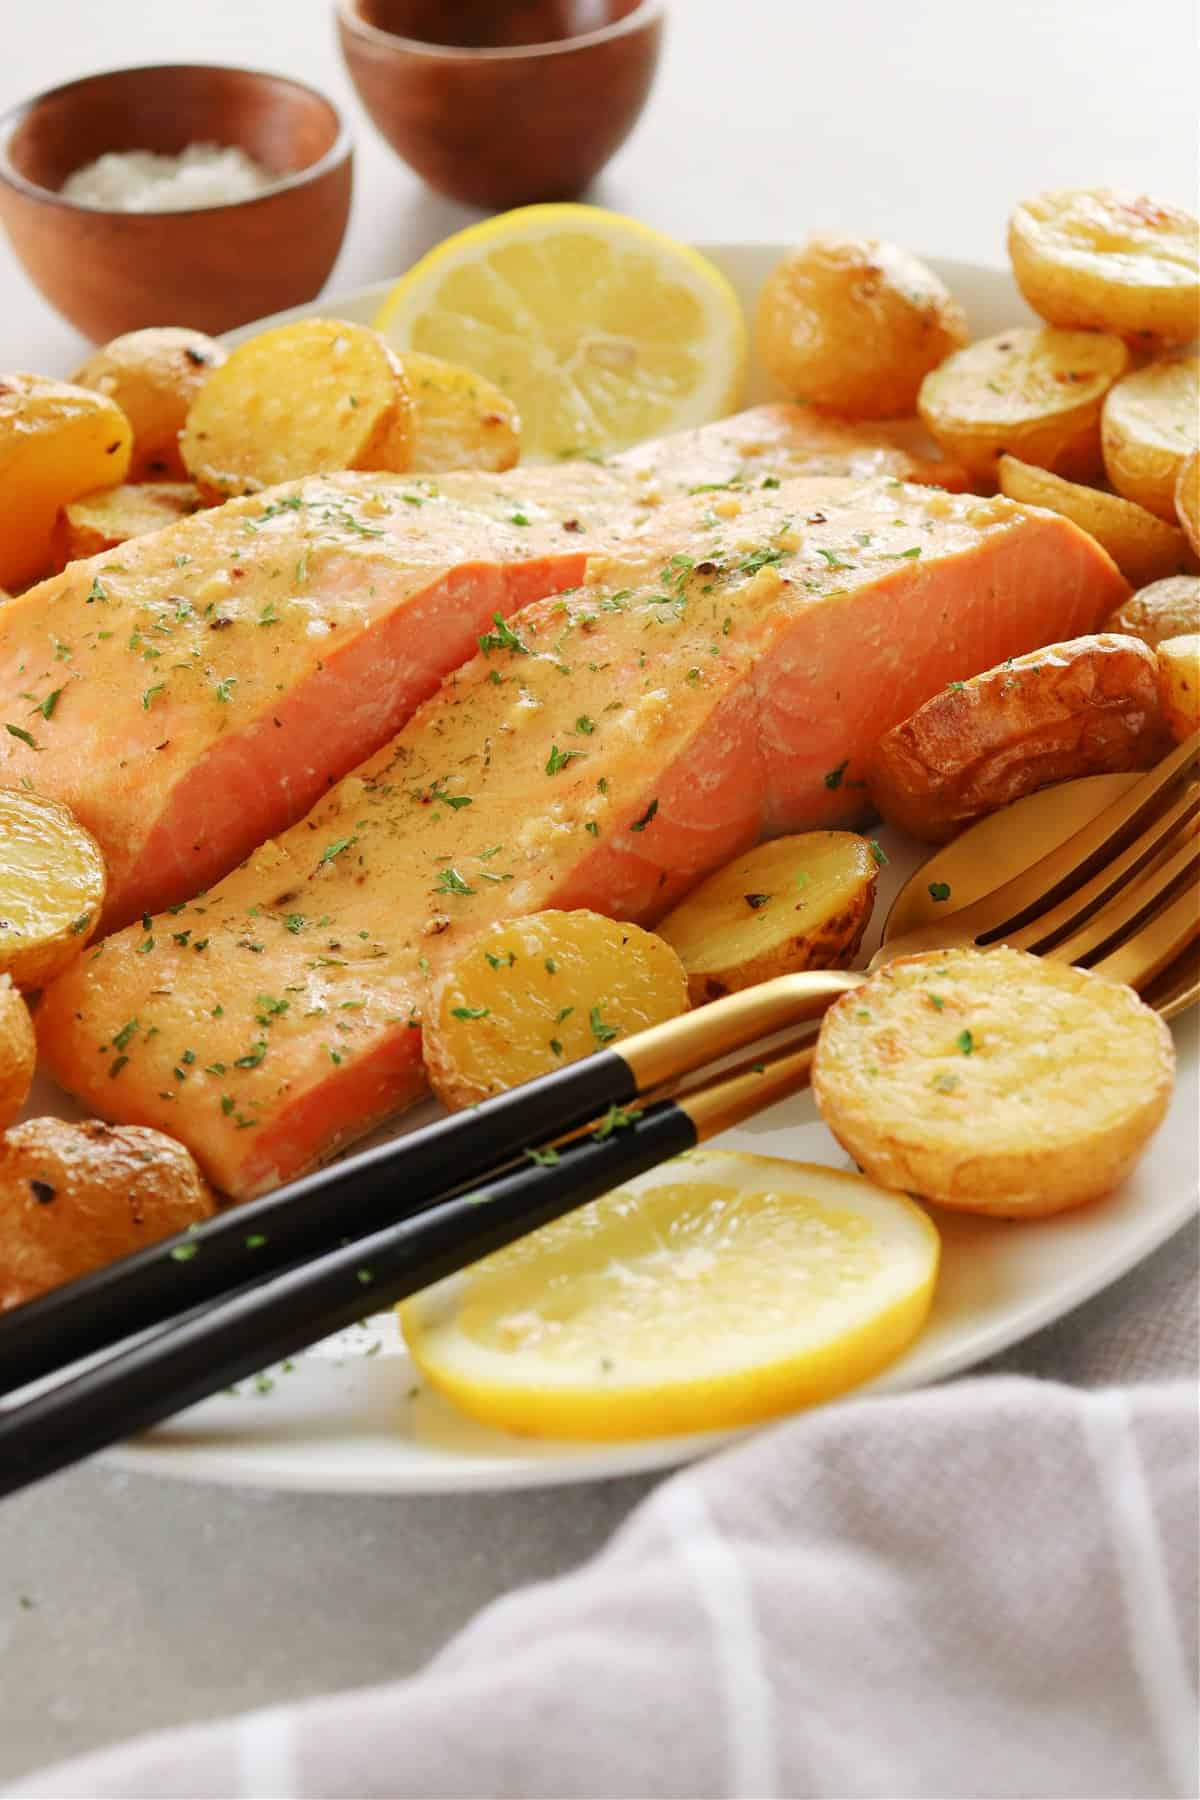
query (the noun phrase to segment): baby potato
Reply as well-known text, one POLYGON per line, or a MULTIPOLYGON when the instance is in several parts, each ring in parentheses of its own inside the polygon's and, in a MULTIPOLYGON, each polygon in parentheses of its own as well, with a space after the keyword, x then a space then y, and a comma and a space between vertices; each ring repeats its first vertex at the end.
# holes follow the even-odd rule
POLYGON ((27 1097, 36 1067, 36 1042, 32 1020, 25 1002, 7 974, 0 976, 0 1131, 17 1117, 27 1097))
MULTIPOLYGON (((47 983, 78 954, 95 932, 105 897, 106 873, 99 846, 64 805, 22 789, 0 788, 0 975, 9 975, 19 988, 34 989, 47 983)), ((0 779, 6 778, 0 754, 0 779)))
POLYGON ((781 974, 816 968, 845 967, 852 961, 872 912, 879 863, 870 843, 852 832, 816 831, 765 842, 704 880, 656 926, 656 933, 678 953, 687 974, 690 1000, 694 1006, 781 974))
POLYGON ((1200 559, 1200 453, 1193 452, 1184 462, 1180 469, 1177 480, 1174 500, 1176 513, 1194 555, 1200 559))
POLYGON ((1200 576, 1178 575, 1157 581, 1135 593, 1112 614, 1103 626, 1104 632, 1135 636, 1153 648, 1166 639, 1200 630, 1200 576))
POLYGON ((1176 521, 1175 490, 1182 465, 1200 441, 1200 358, 1190 356, 1153 363, 1121 379, 1106 395, 1102 411, 1101 432, 1104 463, 1109 482, 1117 491, 1173 525, 1176 521))
POLYGON ((1162 686, 1164 712, 1173 734, 1178 741, 1182 741, 1200 728, 1200 633, 1194 632, 1168 639, 1159 644, 1157 650, 1162 686))
POLYGON ((1020 656, 962 683, 954 682, 882 737, 868 767, 868 786, 882 816, 918 838, 944 842, 978 818, 1041 787, 1075 777, 1148 768, 1168 748, 1155 653, 1132 637, 1093 635, 1071 640, 1020 656))
POLYGON ((59 571, 70 562, 110 551, 128 540, 171 525, 193 513, 202 505, 198 491, 190 482, 148 482, 140 485, 126 484, 82 497, 62 507, 55 528, 53 543, 53 567, 59 571))
POLYGON ((1040 506, 1071 519, 1100 543, 1127 579, 1137 589, 1193 567, 1189 544, 1182 530, 1170 526, 1131 500, 1079 484, 1005 454, 999 458, 998 470, 1001 493, 1021 503, 1040 506))
POLYGON ((114 402, 87 389, 22 373, 0 376, 0 588, 19 589, 44 577, 51 570, 53 534, 59 508, 83 494, 124 481, 129 466, 132 438, 130 423, 114 402))
POLYGON ((397 424, 405 389, 403 373, 380 336, 368 327, 336 320, 308 319, 268 330, 238 345, 220 367, 212 371, 190 408, 179 444, 186 470, 206 500, 215 502, 311 474, 380 466, 377 460, 397 424))
POLYGON ((1115 1188, 1132 1167, 1165 1115, 1174 1082, 1174 1050, 1168 1026, 1128 988, 1062 962, 1005 947, 927 952, 897 959, 836 1001, 824 1017, 813 1063, 813 1091, 825 1124, 871 1180, 957 1210, 1011 1218, 1041 1217, 1098 1199, 1115 1188))
POLYGON ((978 482, 995 482, 998 458, 1008 450, 1030 463, 1082 480, 1098 474, 1101 468, 1100 421, 1104 396, 1129 365, 1129 351, 1119 338, 1101 334, 1020 327, 977 341, 952 355, 922 382, 917 406, 927 428, 947 452, 963 463, 978 482))
POLYGON ((111 1126, 94 1120, 72 1125, 55 1118, 37 1118, 11 1128, 0 1138, 0 1312, 211 1216, 216 1211, 213 1194, 184 1146, 155 1130, 131 1126, 111 1126))
POLYGON ((1016 282, 1032 308, 1053 326, 1111 332, 1144 346, 1188 343, 1196 336, 1200 298, 1200 225, 1184 210, 1133 192, 1107 188, 1050 190, 1018 205, 1009 220, 1008 249, 1016 282))
POLYGON ((424 1026, 424 1056, 431 1085, 439 1100, 454 1111, 590 1054, 607 1044, 688 1010, 687 981, 680 959, 661 939, 637 927, 579 909, 571 912, 547 911, 492 925, 452 959, 436 980, 424 1026))
MULTIPOLYGON (((413 415, 408 471, 426 473, 468 469, 498 472, 516 465, 520 455, 520 418, 512 401, 494 384, 465 367, 414 351, 398 353, 411 394, 413 415)), ((389 460, 379 466, 392 468, 396 465, 389 460)))
POLYGON ((213 369, 221 365, 229 354, 220 343, 198 331, 174 327, 154 327, 123 334, 93 354, 72 378, 79 385, 106 395, 120 407, 133 426, 134 442, 128 477, 133 482, 152 480, 182 481, 186 473, 179 449, 179 437, 191 405, 213 369))
POLYGON ((813 236, 772 270, 760 293, 755 322, 755 341, 760 360, 779 392, 849 418, 888 418, 912 414, 923 377, 968 340, 965 312, 936 275, 915 257, 900 247, 869 238, 829 234, 813 236))

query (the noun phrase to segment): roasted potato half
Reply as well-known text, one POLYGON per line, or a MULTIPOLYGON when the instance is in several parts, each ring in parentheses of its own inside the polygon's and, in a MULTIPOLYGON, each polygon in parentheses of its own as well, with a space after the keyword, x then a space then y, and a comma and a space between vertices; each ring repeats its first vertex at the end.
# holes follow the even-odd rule
POLYGON ((1191 355, 1153 363, 1117 381, 1104 400, 1101 429, 1104 464, 1109 483, 1119 492, 1171 524, 1176 524, 1175 492, 1182 465, 1200 441, 1200 358, 1191 355))
POLYGON ((1073 639, 1020 657, 941 691, 881 738, 867 771, 873 801, 885 818, 918 838, 943 843, 978 818, 1041 787, 1074 777, 1149 767, 1168 746, 1155 653, 1138 639, 1100 634, 1073 639))
POLYGON ((923 378, 968 339, 965 312, 936 275, 908 251, 876 239, 817 234, 782 261, 767 278, 758 301, 754 336, 760 361, 779 392, 849 418, 889 418, 912 414, 923 378))
POLYGON ((125 484, 74 500, 60 510, 53 541, 53 568, 60 570, 70 562, 110 551, 128 540, 171 525, 195 512, 202 503, 197 489, 190 483, 149 482, 139 485, 125 484))
POLYGON ((124 481, 128 470, 133 436, 129 421, 113 401, 90 390, 28 374, 0 375, 0 588, 20 589, 51 572, 53 536, 59 508, 80 496, 124 481))
POLYGON ((19 988, 34 989, 44 985, 78 954, 96 930, 105 896, 106 874, 99 846, 64 805, 24 790, 0 788, 0 974, 10 976, 19 988))
POLYGON ((1041 1217, 1095 1200, 1111 1191, 1128 1173, 1164 1116, 1174 1084, 1174 1052, 1169 1028, 1131 989, 1072 966, 1002 946, 991 950, 957 949, 898 958, 836 1001, 824 1017, 813 1064, 813 1091, 825 1124, 871 1180, 955 1209, 1011 1218, 1041 1217))
POLYGON ((225 361, 228 353, 220 343, 198 331, 174 327, 154 327, 123 334, 93 354, 72 377, 78 385, 97 391, 117 403, 132 425, 134 440, 128 479, 134 482, 183 480, 185 473, 178 440, 190 407, 213 369, 225 361))
POLYGON ((999 484, 1002 492, 1016 501, 1042 507, 1070 518, 1099 542, 1136 589, 1192 568, 1194 561, 1185 534, 1127 498, 1069 481, 1047 470, 1030 465, 1006 454, 999 459, 999 484))
POLYGON ((591 1053, 609 1043, 688 1010, 687 980, 678 956, 661 939, 637 927, 581 910, 569 912, 548 911, 492 925, 454 958, 436 980, 424 1026, 424 1056, 433 1091, 451 1110, 464 1107, 591 1053))
POLYGON ((36 1041, 32 1020, 25 1002, 7 974, 0 975, 0 1131, 17 1117, 27 1097, 36 1067, 36 1041))
POLYGON ((17 1306, 39 1294, 211 1216, 215 1210, 214 1196, 185 1147, 155 1130, 130 1126, 112 1126, 95 1121, 73 1124, 54 1118, 37 1118, 11 1128, 0 1137, 0 1312, 17 1306))
MULTIPOLYGON (((494 384, 464 367, 411 350, 398 353, 411 396, 413 415, 408 467, 412 472, 434 473, 463 469, 499 472, 517 464, 520 454, 520 420, 514 403, 494 384)), ((395 467, 390 461, 382 466, 395 467)))
POLYGON ((1104 188, 1048 190, 1016 207, 1009 221, 1008 247, 1015 280, 1032 308, 1053 326, 1111 332, 1142 345, 1184 344, 1196 337, 1200 292, 1200 228, 1196 219, 1181 209, 1133 192, 1104 188))
POLYGON ((1200 454, 1193 452, 1184 462, 1178 474, 1175 493, 1175 511, 1194 555, 1200 559, 1200 454))
POLYGON ((336 320, 309 319, 269 330, 237 346, 221 366, 212 371, 189 411, 179 444, 186 469, 206 499, 214 502, 310 474, 380 466, 377 460, 399 424, 405 392, 403 372, 378 334, 364 326, 336 320))
POLYGON ((1182 741, 1200 728, 1200 633, 1195 632, 1164 640, 1157 647, 1164 711, 1171 730, 1177 740, 1182 741))
POLYGON ((1200 630, 1200 577, 1192 575, 1176 575, 1154 582, 1135 593, 1112 614, 1103 626, 1104 632, 1135 636, 1153 648, 1166 639, 1200 630))
POLYGON ((657 933, 676 951, 687 973, 690 1001, 697 1005, 780 974, 814 968, 842 968, 852 961, 872 912, 879 864, 877 853, 866 839, 848 831, 817 831, 772 840, 752 850, 704 880, 656 926, 657 933))
POLYGON ((1101 471, 1100 420, 1104 396, 1129 366, 1129 350, 1119 338, 1102 334, 1021 327, 976 342, 956 352, 922 381, 918 403, 921 419, 946 452, 963 463, 978 482, 995 482, 998 458, 1008 450, 1027 462, 1084 480, 1101 471))

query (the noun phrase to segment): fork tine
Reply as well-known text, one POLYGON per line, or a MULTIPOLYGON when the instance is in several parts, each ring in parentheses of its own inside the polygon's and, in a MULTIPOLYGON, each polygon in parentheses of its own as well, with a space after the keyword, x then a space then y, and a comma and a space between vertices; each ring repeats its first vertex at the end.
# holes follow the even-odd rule
MULTIPOLYGON (((1018 930, 1004 934, 1004 941, 1014 948, 1044 952, 1073 927, 1080 927, 1109 898, 1145 869, 1147 864, 1165 848, 1171 849, 1174 837, 1200 813, 1200 786, 1190 787, 1118 855, 1103 865, 1091 879, 1018 930)), ((1062 959, 1075 960, 1086 952, 1081 949, 1062 959)), ((977 932, 977 938, 991 938, 992 932, 977 932)), ((1090 939, 1091 947, 1105 938, 1090 939)), ((1158 893, 1166 890, 1161 884, 1158 893)))
MULTIPOLYGON (((1082 962, 1102 947, 1129 935, 1130 929, 1154 911, 1177 884, 1200 864, 1200 840, 1190 837, 1143 879, 1131 883, 1080 925, 1077 929, 1046 952, 1048 956, 1061 961, 1082 962)), ((1195 914, 1200 922, 1200 898, 1190 889, 1195 914)))
POLYGON ((1126 983, 1139 991, 1147 987, 1200 937, 1200 903, 1194 885, 1189 886, 1144 922, 1136 933, 1092 966, 1094 971, 1114 981, 1126 983))

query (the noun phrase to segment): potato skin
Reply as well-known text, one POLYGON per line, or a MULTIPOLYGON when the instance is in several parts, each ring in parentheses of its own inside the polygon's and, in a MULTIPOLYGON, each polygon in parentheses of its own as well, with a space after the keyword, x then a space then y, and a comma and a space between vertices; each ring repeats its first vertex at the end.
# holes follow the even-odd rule
POLYGON ((1200 630, 1200 576, 1178 575, 1165 578, 1140 589, 1120 606, 1103 625, 1104 632, 1135 636, 1154 649, 1165 639, 1200 630))
POLYGON ((1040 506, 1071 519, 1100 543, 1135 589, 1190 569, 1195 564, 1185 534, 1128 499, 1073 482, 1010 455, 1002 455, 997 466, 1001 493, 1023 504, 1040 506))
POLYGON ((1181 468, 1200 437, 1200 358, 1192 356, 1152 363, 1117 382, 1104 399, 1101 428, 1105 473, 1115 490, 1172 525, 1176 524, 1175 491, 1181 468))
POLYGON ((7 975, 0 975, 0 1131, 17 1117, 27 1097, 36 1067, 36 1043, 33 1023, 24 1001, 7 975))
POLYGON ((55 1118, 38 1118, 10 1128, 0 1139, 0 1312, 16 1306, 45 1291, 213 1215, 215 1199, 185 1147, 161 1133, 142 1127, 107 1125, 95 1120, 73 1125, 55 1118))
POLYGON ((868 841, 852 832, 818 831, 776 839, 758 846, 702 881, 656 926, 656 933, 676 950, 687 972, 690 1001, 693 1007, 784 973, 848 966, 856 953, 873 908, 879 863, 868 841))
POLYGON ((1109 188, 1049 190, 1017 206, 1009 221, 1008 249, 1016 282, 1031 307, 1051 324, 1065 328, 1111 331, 1142 347, 1187 343, 1195 336, 1200 295, 1200 227, 1188 212, 1136 192, 1109 188))
POLYGON ((213 369, 221 365, 229 354, 220 343, 198 331, 175 327, 153 327, 124 334, 95 352, 72 378, 79 385, 106 395, 119 406, 133 426, 134 442, 128 477, 130 481, 183 481, 185 472, 178 442, 189 408, 213 369))
POLYGON ((113 401, 88 389, 24 373, 0 375, 0 589, 19 590, 51 572, 53 532, 60 507, 86 493, 124 481, 128 469, 133 435, 129 421, 113 401))
POLYGON ((1178 473, 1174 498, 1175 512, 1194 555, 1200 559, 1200 453, 1194 452, 1184 462, 1178 473))
POLYGON ((813 1065, 813 1091, 825 1124, 871 1180, 957 1210, 1017 1219, 1046 1216, 1098 1199, 1112 1190, 1130 1170, 1165 1114, 1174 1083, 1174 1050, 1169 1028, 1131 989, 1072 966, 1002 946, 993 950, 934 951, 896 959, 833 1004, 823 1021, 813 1065))
POLYGON ((892 823, 926 841, 945 842, 980 817, 1043 786, 1080 776, 1147 768, 1167 749, 1155 654, 1138 639, 1101 634, 1074 639, 1022 656, 939 693, 881 738, 868 769, 868 785, 878 810, 892 823))
POLYGON ((964 310, 936 275, 908 251, 876 239, 828 234, 812 236, 770 273, 760 295, 754 329, 759 357, 779 392, 849 418, 889 418, 912 414, 922 378, 968 339, 964 310))
POLYGON ((1164 711, 1171 730, 1177 741, 1182 741, 1200 728, 1200 631, 1164 640, 1157 648, 1164 711))
POLYGON ((1019 455, 1024 461, 1084 481, 1102 471, 1100 428, 1104 396, 1129 366, 1129 351, 1120 339, 1110 335, 1020 327, 979 340, 952 355, 923 381, 918 400, 919 417, 947 453, 963 463, 977 482, 991 484, 996 480, 998 459, 1007 451, 1019 455))

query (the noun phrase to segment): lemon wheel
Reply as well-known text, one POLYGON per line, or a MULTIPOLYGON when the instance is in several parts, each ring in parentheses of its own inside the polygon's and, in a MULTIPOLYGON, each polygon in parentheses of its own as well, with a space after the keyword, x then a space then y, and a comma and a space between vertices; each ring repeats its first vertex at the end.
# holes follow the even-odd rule
POLYGON ((744 380, 747 335, 741 307, 727 279, 703 255, 630 218, 586 205, 558 204, 521 208, 457 233, 428 254, 397 283, 374 322, 395 350, 424 352, 467 366, 503 388, 521 411, 524 460, 554 461, 566 456, 608 454, 646 439, 708 423, 737 407, 744 380))
POLYGON ((749 1423, 830 1398, 877 1373, 911 1342, 928 1316, 938 1265, 940 1239, 921 1208, 854 1175, 770 1158, 720 1151, 700 1151, 662 1166, 401 1304, 399 1321, 412 1356, 429 1382, 472 1416, 489 1425, 538 1436, 608 1439, 704 1431, 749 1423))

